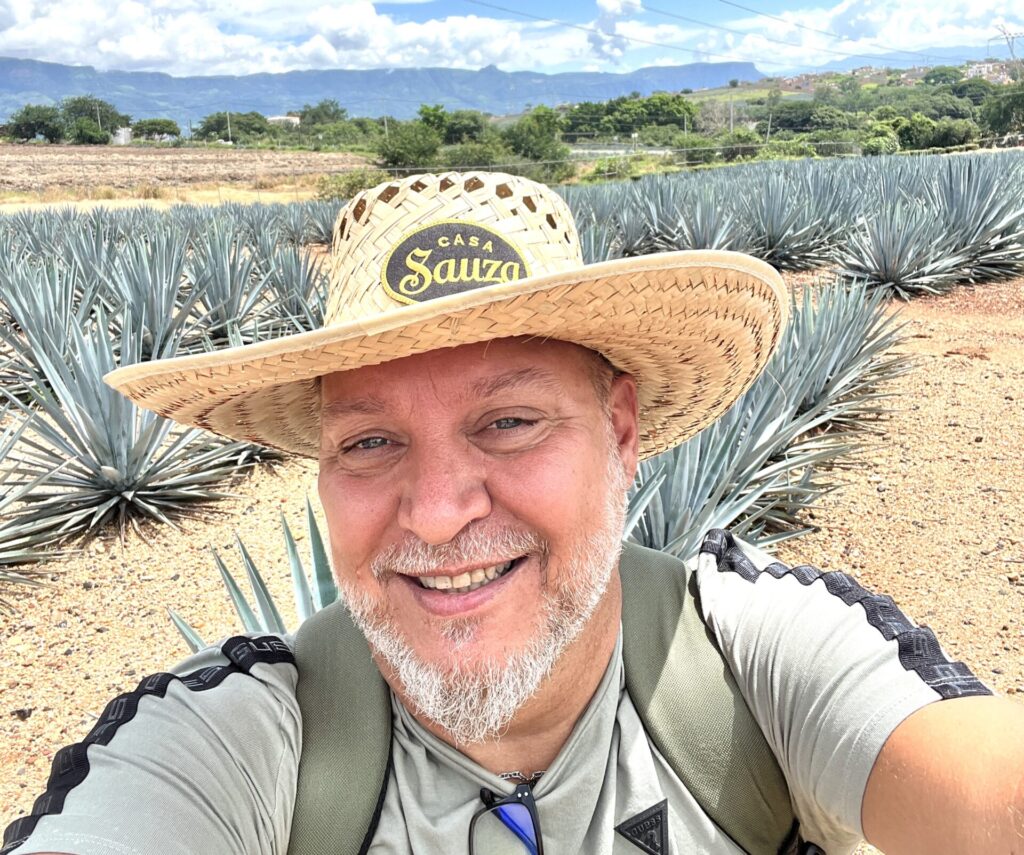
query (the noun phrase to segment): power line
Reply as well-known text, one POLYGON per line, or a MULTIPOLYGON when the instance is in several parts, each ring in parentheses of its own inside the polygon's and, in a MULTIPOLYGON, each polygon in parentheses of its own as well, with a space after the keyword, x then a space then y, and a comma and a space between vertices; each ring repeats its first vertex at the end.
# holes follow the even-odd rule
MULTIPOLYGON (((561 26, 599 35, 608 38, 621 39, 625 41, 687 53, 699 57, 710 57, 737 62, 753 62, 748 58, 740 57, 684 47, 605 31, 598 28, 533 14, 479 0, 462 0, 466 3, 492 9, 521 17, 561 26)), ((754 61, 762 65, 784 68, 784 64, 766 59, 754 61)))
MULTIPOLYGON (((674 19, 743 36, 756 35, 768 42, 792 48, 803 48, 803 45, 795 44, 777 39, 758 33, 736 29, 691 18, 644 4, 640 8, 644 11, 650 12, 674 19)), ((843 57, 876 60, 885 60, 884 56, 845 52, 829 48, 815 47, 810 49, 843 57)), ((925 54, 918 54, 923 57, 936 58, 925 54)), ((839 38, 844 38, 835 34, 824 33, 827 35, 835 35, 839 38)), ((906 53, 918 53, 911 51, 900 51, 906 53)), ((823 34, 824 31, 815 31, 823 34)), ((782 21, 785 19, 775 18, 782 21)))
MULTIPOLYGON (((847 40, 845 37, 833 31, 828 31, 815 28, 752 8, 730 0, 716 0, 722 4, 745 11, 758 16, 771 19, 800 29, 840 39, 847 40)), ((969 59, 960 57, 943 57, 905 49, 894 48, 875 41, 870 41, 878 48, 896 53, 912 54, 927 59, 937 59, 954 60, 959 59, 965 62, 974 61, 969 59)), ((862 56, 857 53, 850 56, 862 56)))

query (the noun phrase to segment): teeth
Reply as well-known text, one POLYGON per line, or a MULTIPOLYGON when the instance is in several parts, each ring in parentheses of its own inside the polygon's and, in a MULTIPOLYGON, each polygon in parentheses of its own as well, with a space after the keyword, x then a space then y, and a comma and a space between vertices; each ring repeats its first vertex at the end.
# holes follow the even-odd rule
POLYGON ((423 587, 440 590, 449 590, 455 593, 464 593, 475 590, 498 578, 508 571, 514 562, 508 561, 502 564, 467 572, 454 576, 419 577, 418 581, 423 587))

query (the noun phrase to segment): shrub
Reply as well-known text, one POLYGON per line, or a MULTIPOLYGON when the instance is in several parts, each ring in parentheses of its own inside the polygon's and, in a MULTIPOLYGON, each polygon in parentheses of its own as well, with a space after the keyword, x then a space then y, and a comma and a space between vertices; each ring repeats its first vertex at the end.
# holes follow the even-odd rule
POLYGON ((509 172, 509 165, 521 160, 507 148, 499 137, 492 137, 485 141, 469 142, 448 146, 442 149, 440 155, 440 164, 448 169, 463 168, 476 169, 495 166, 509 172))
POLYGON ((74 144, 93 145, 104 145, 109 143, 111 139, 110 133, 104 130, 91 118, 78 118, 70 128, 70 139, 74 144))
POLYGON ((753 131, 744 128, 740 128, 731 133, 720 135, 717 139, 717 144, 723 159, 728 162, 755 157, 764 139, 753 131))
POLYGON ((900 143, 895 131, 884 125, 876 125, 862 143, 861 150, 864 155, 874 156, 897 153, 900 149, 900 143))
POLYGON ((796 158, 817 157, 817 150, 806 140, 773 140, 760 149, 754 159, 759 160, 773 160, 785 158, 796 158))
POLYGON ((382 140, 378 141, 377 149, 383 165, 403 169, 424 168, 433 165, 441 145, 441 137, 438 132, 420 120, 415 120, 393 124, 388 135, 382 140))
POLYGON ((317 199, 323 201, 348 200, 361 191, 375 186, 388 180, 390 176, 384 170, 366 167, 323 176, 317 180, 317 199))

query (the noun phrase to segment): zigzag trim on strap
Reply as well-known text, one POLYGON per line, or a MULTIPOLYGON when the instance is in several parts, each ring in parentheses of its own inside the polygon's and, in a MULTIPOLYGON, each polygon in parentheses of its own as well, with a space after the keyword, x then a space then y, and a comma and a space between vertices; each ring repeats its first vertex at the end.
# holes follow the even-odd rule
POLYGON ((216 687, 230 675, 237 673, 248 674, 251 668, 258 663, 274 664, 283 663, 295 664, 294 655, 285 642, 273 636, 250 638, 236 636, 227 640, 220 649, 231 664, 211 666, 180 677, 164 672, 149 676, 142 680, 134 691, 119 695, 108 703, 98 721, 82 741, 62 748, 54 756, 46 790, 35 802, 31 813, 12 822, 5 831, 0 855, 5 855, 24 843, 32 833, 43 816, 58 814, 62 811, 67 795, 73 788, 84 781, 89 771, 88 745, 108 745, 120 726, 129 722, 136 716, 140 699, 148 694, 163 698, 170 684, 177 679, 191 691, 203 691, 216 687))
POLYGON ((868 622, 888 641, 897 640, 899 661, 906 670, 915 672, 924 682, 944 699, 993 694, 964 663, 950 661, 944 654, 934 633, 927 626, 915 626, 904 614, 890 597, 871 593, 850 576, 841 572, 823 572, 809 565, 801 565, 791 568, 775 561, 760 571, 742 550, 731 533, 719 529, 708 531, 701 547, 701 553, 713 555, 718 562, 718 572, 732 571, 747 581, 755 582, 764 572, 776 578, 792 575, 804 586, 821 579, 827 591, 849 606, 860 604, 864 609, 868 622))

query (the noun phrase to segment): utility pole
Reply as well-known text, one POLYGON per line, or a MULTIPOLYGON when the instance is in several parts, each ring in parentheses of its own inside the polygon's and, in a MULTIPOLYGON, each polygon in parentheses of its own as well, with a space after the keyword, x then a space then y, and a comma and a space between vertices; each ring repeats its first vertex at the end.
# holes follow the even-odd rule
POLYGON ((729 109, 729 123, 730 135, 734 130, 734 110, 733 97, 730 92, 729 109))
POLYGON ((389 139, 388 118, 386 113, 383 118, 384 120, 384 124, 385 136, 386 140, 390 140, 389 139))
POLYGON ((230 112, 226 111, 227 126, 228 142, 232 142, 231 130, 230 119, 230 112))
POLYGON ((769 142, 771 130, 772 120, 772 111, 770 111, 768 118, 766 134, 765 141, 766 145, 769 142))
POLYGON ((1007 44, 1011 62, 1020 65, 1020 72, 1024 75, 1024 58, 1018 61, 1015 51, 1015 41, 1019 38, 1024 38, 1024 32, 1010 32, 1005 25, 1000 25, 995 28, 1001 33, 1007 44))
POLYGON ((97 124, 102 132, 102 126, 99 108, 98 103, 94 106, 96 107, 97 124))

